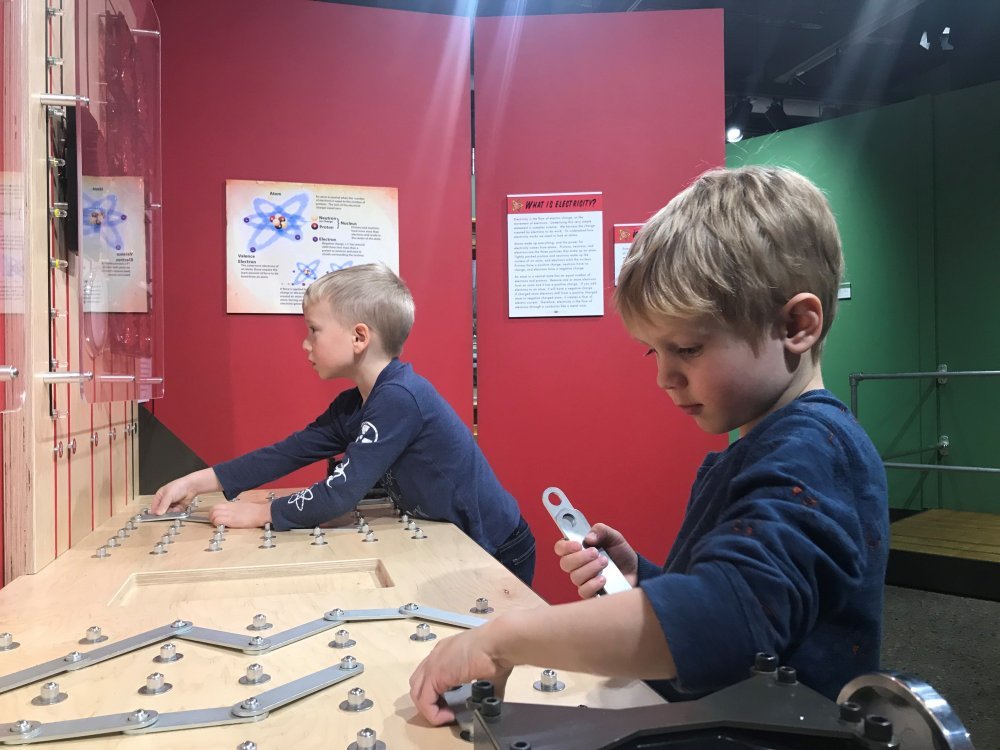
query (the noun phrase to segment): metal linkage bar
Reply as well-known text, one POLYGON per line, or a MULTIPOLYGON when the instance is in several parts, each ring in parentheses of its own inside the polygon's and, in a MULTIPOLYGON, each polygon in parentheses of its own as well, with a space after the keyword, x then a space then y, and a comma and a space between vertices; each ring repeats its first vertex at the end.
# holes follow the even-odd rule
POLYGON ((249 637, 245 634, 233 633, 201 627, 194 627, 182 634, 177 634, 177 638, 205 643, 211 645, 242 651, 249 654, 258 654, 270 650, 272 646, 272 640, 258 636, 249 637))
POLYGON ((244 717, 234 716, 231 706, 225 706, 209 709, 196 709, 173 712, 161 713, 155 722, 144 727, 124 730, 125 734, 141 734, 235 724, 256 722, 266 718, 267 714, 244 717))
POLYGON ((101 735, 121 732, 146 727, 157 721, 158 714, 154 711, 140 709, 132 712, 46 723, 22 720, 9 724, 0 724, 0 744, 16 745, 101 735))
POLYGON ((272 635, 269 639, 271 644, 269 650, 274 650, 343 624, 343 620, 328 620, 324 618, 312 621, 272 635))
POLYGON ((338 608, 326 613, 325 618, 331 620, 339 620, 342 622, 350 622, 380 620, 405 619, 409 617, 409 614, 402 613, 400 609, 373 609, 343 610, 338 608))
POLYGON ((325 688, 356 676, 364 672, 364 664, 352 660, 349 667, 345 666, 343 660, 336 665, 328 667, 262 693, 233 706, 231 710, 234 716, 254 716, 274 710, 325 688))
POLYGON ((415 609, 404 609, 412 605, 405 605, 399 611, 406 611, 408 616, 415 619, 426 620, 466 628, 474 628, 482 625, 488 621, 483 618, 417 605, 415 609))
POLYGON ((69 671, 74 671, 170 638, 181 637, 194 628, 189 621, 177 620, 172 624, 151 630, 101 647, 85 653, 73 652, 65 656, 7 675, 0 677, 0 693, 34 682, 49 676, 69 671))

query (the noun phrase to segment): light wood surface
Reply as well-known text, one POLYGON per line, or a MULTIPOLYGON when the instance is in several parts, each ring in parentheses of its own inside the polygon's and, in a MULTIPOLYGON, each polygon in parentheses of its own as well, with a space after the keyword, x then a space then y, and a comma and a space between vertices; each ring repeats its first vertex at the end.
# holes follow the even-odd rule
POLYGON ((891 525, 891 548, 904 551, 996 562, 1000 562, 1000 515, 939 509, 933 509, 897 521, 891 525))
MULTIPOLYGON (((327 546, 313 546, 307 531, 277 533, 274 549, 260 549, 262 530, 228 530, 222 552, 206 552, 212 527, 188 522, 164 556, 148 554, 170 524, 145 523, 105 560, 91 555, 128 520, 134 508, 109 519, 74 548, 36 575, 20 577, 0 592, 0 631, 9 631, 22 646, 0 654, 1 676, 89 647, 78 644, 89 626, 99 625, 112 642, 185 618, 198 626, 251 635, 247 628, 256 613, 266 614, 273 634, 319 618, 332 609, 396 608, 410 602, 467 615, 479 596, 488 598, 497 615, 512 609, 545 606, 544 602, 451 524, 422 523, 428 538, 415 541, 386 507, 365 512, 379 542, 369 543, 347 523, 327 531, 327 546)), ((232 748, 249 739, 260 748, 347 748, 362 727, 372 727, 389 748, 469 748, 453 727, 431 728, 418 718, 408 695, 408 679, 414 667, 436 643, 410 641, 417 620, 345 623, 357 645, 345 651, 329 648, 338 627, 264 654, 253 655, 183 640, 172 640, 185 658, 172 664, 155 664, 159 643, 81 670, 51 677, 69 697, 62 704, 32 706, 44 679, 0 695, 0 723, 22 719, 52 721, 129 711, 142 707, 162 712, 233 705, 251 696, 339 662, 349 652, 366 666, 363 674, 275 711, 261 722, 133 736, 115 735, 73 741, 73 748, 232 748), (346 713, 337 708, 354 686, 363 687, 375 706, 364 713, 346 713), (174 689, 155 697, 136 694, 150 672, 161 671, 174 689), (272 680, 259 688, 240 685, 238 680, 254 662, 262 664, 272 680)), ((540 669, 516 668, 508 685, 508 700, 540 703, 618 707, 656 704, 662 700, 644 684, 559 672, 568 688, 557 694, 533 690, 540 669)), ((459 630, 432 622, 431 629, 442 638, 459 630)), ((221 498, 206 495, 199 512, 221 498)))

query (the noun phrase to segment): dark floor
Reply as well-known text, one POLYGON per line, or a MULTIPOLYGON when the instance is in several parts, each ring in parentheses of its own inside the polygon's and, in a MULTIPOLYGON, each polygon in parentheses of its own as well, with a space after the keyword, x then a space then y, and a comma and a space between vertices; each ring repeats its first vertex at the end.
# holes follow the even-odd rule
POLYGON ((927 682, 943 696, 964 723, 977 750, 994 750, 1000 747, 1000 602, 973 599, 892 586, 886 586, 882 662, 884 668, 913 674, 927 682))

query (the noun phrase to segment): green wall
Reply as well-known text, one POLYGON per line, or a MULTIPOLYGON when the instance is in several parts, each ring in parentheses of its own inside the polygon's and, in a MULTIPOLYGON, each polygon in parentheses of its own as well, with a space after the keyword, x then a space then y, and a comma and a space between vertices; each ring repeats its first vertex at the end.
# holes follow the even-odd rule
MULTIPOLYGON (((775 164, 798 169, 826 191, 840 226, 853 298, 842 302, 823 358, 825 384, 846 402, 850 398, 849 373, 935 371, 940 363, 952 370, 1000 370, 1000 194, 996 176, 1000 162, 1000 86, 998 82, 933 97, 927 97, 728 146, 727 164, 775 164)), ((944 465, 1000 468, 1000 437, 995 425, 1000 408, 999 378, 954 378, 939 386, 935 379, 862 382, 859 386, 859 418, 884 457, 932 445, 944 434, 951 443, 944 465)), ((1000 475, 890 469, 890 504, 896 508, 943 508, 1000 513, 1000 475)), ((933 450, 893 459, 909 463, 936 463, 933 450)))
MULTIPOLYGON (((934 322, 934 248, 932 104, 928 97, 741 142, 727 147, 728 165, 763 164, 788 166, 810 178, 826 192, 841 229, 846 266, 845 280, 851 283, 852 298, 841 302, 822 357, 825 385, 848 404, 850 399, 849 374, 855 372, 891 372, 932 370, 936 367, 934 322)), ((858 390, 859 418, 883 456, 931 445, 936 441, 936 412, 933 380, 863 381, 858 390)), ((937 504, 937 479, 923 472, 896 470, 889 471, 891 506, 916 509, 937 504)), ((912 462, 934 459, 930 452, 899 459, 912 462)))
MULTIPOLYGON (((1000 158, 1000 81, 935 97, 933 112, 934 144, 934 174, 937 299, 937 343, 940 360, 952 370, 1000 370, 1000 189, 998 185, 1000 158)), ((1000 439, 997 428, 1000 415, 1000 378, 953 379, 940 389, 940 430, 952 440, 948 464, 1000 468, 1000 439)), ((940 473, 941 506, 955 509, 1000 513, 1000 475, 940 473)))

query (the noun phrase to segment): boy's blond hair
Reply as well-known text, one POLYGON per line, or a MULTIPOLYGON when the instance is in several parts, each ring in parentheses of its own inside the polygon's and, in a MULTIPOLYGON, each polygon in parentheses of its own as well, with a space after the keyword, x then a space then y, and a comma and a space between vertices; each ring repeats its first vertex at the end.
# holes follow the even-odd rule
POLYGON ((777 320, 776 314, 796 293, 807 292, 817 295, 822 304, 824 316, 820 339, 812 350, 814 360, 818 360, 823 340, 834 319, 843 264, 839 231, 826 198, 814 184, 796 172, 784 168, 749 166, 736 169, 716 169, 706 172, 649 220, 638 234, 621 270, 614 300, 626 324, 662 316, 686 318, 709 316, 732 327, 755 347, 765 339, 777 320))
POLYGON ((309 306, 324 301, 328 302, 331 312, 340 323, 348 327, 362 322, 376 332, 387 355, 395 357, 400 355, 414 322, 415 307, 411 293, 404 282, 389 268, 382 263, 353 266, 328 273, 307 287, 302 301, 303 311, 309 306))

